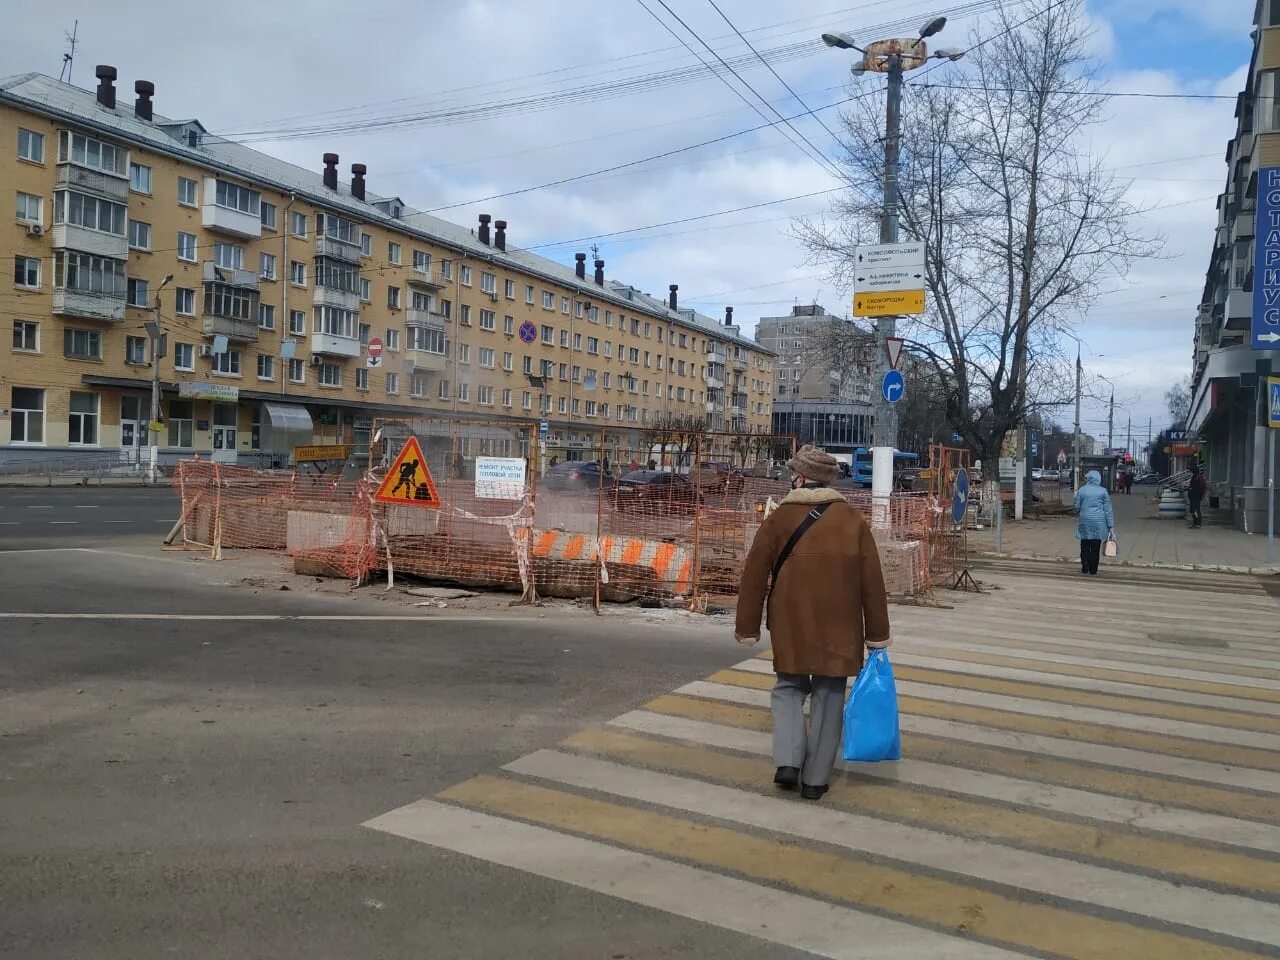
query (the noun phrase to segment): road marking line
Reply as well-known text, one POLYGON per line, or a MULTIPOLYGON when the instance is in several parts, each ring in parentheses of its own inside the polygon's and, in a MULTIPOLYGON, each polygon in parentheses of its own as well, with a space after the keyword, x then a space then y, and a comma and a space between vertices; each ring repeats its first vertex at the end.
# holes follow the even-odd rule
POLYGON ((76 525, 79 523, 76 521, 49 521, 50 525, 76 525))
MULTIPOLYGON (((930 829, 892 822, 830 807, 812 807, 750 791, 550 750, 540 750, 507 764, 504 769, 527 776, 687 813, 703 814, 738 825, 783 834, 790 838, 838 846, 856 854, 879 857, 1085 904, 1111 909, 1280 947, 1280 906, 1235 895, 1182 887, 1170 881, 1143 876, 930 829)), ((1248 887, 1242 874, 1233 874, 1229 883, 1248 887)), ((999 821, 1004 811, 992 810, 989 814, 999 821)), ((759 771, 761 783, 767 782, 763 766, 759 771)))
MULTIPOLYGON (((1172 780, 1049 757, 1038 757, 906 733, 903 738, 904 759, 893 764, 853 764, 840 761, 839 766, 862 777, 918 784, 929 788, 1036 807, 1055 812, 1189 835, 1204 839, 1280 853, 1280 832, 1272 829, 1259 834, 1255 821, 1275 825, 1280 819, 1274 796, 1253 795, 1196 783, 1172 780), (956 763, 978 766, 970 770, 956 763)), ((711 722, 670 710, 664 705, 659 713, 654 707, 630 712, 608 722, 610 727, 767 757, 772 754, 769 727, 711 722)), ((676 697, 669 698, 697 707, 701 704, 676 697)), ((742 714, 757 714, 745 708, 731 708, 742 714)))
POLYGON ((904 956, 930 957, 939 960, 1016 960, 1024 955, 724 875, 547 829, 423 799, 366 822, 366 827, 595 892, 833 960, 899 960, 904 956))
MULTIPOLYGON (((1082 960, 1113 960, 1117 957, 1159 957, 1165 960, 1243 960, 1257 953, 1184 934, 1159 930, 1066 907, 1023 900, 1012 895, 871 861, 863 857, 810 849, 740 831, 496 777, 481 776, 441 792, 440 798, 493 814, 512 817, 656 855, 677 858, 857 907, 875 910, 937 928, 955 930, 1019 948, 1082 960)), ((795 806, 797 816, 813 813, 813 808, 795 806)))
MULTIPOLYGON (((83 620, 199 621, 272 622, 304 621, 309 622, 442 622, 517 622, 518 618, 488 617, 446 617, 415 615, 291 615, 245 614, 238 615, 214 614, 122 613, 0 612, 0 619, 83 620)), ((34 551, 13 551, 17 553, 34 551)))
POLYGON ((130 524, 134 522, 130 520, 107 520, 102 522, 110 524, 130 524))
POLYGON ((94 504, 77 504, 73 506, 77 509, 98 509, 100 505, 94 504))
POLYGON ((28 505, 26 509, 54 509, 53 505, 28 505))
MULTIPOLYGON (((1067 790, 1071 797, 1060 799, 1063 791, 1032 782, 912 760, 898 762, 879 779, 864 775, 872 768, 849 765, 853 778, 834 777, 827 801, 873 817, 889 817, 922 826, 1002 842, 1022 843, 1094 859, 1183 876, 1208 883, 1231 883, 1230 877, 1249 876, 1245 887, 1280 894, 1280 862, 1243 852, 1213 849, 1195 842, 1229 843, 1271 853, 1280 850, 1280 840, 1272 826, 1219 816, 1205 816, 1149 804, 1137 804, 1078 790, 1067 790), (1170 836, 1152 836, 1135 830, 1162 832, 1170 836), (1058 803, 1046 804, 1040 793, 1058 803), (917 786, 947 790, 944 794, 917 786), (1072 817, 1046 815, 1055 811, 1072 817), (1045 811, 1018 809, 1033 806, 1045 811)), ((563 747, 643 767, 653 768, 753 789, 766 783, 768 766, 759 760, 714 749, 597 727, 565 739, 563 747)), ((766 756, 768 745, 762 737, 756 756, 766 756)))

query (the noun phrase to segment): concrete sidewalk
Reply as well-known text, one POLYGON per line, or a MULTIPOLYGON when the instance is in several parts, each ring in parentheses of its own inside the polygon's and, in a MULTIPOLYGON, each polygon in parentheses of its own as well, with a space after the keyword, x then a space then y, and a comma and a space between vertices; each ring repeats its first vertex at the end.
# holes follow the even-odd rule
MULTIPOLYGON (((1120 562, 1136 565, 1280 574, 1280 565, 1269 563, 1267 536, 1244 534, 1227 525, 1215 524, 1207 516, 1203 528, 1193 530, 1185 520, 1158 519, 1156 505, 1157 489, 1151 487, 1135 488, 1132 494, 1112 494, 1120 562)), ((1016 521, 1006 520, 1003 526, 1001 555, 1077 562, 1079 557, 1078 543, 1075 539, 1076 519, 1072 516, 1016 521)), ((980 553, 996 553, 994 529, 970 531, 970 548, 980 553)))

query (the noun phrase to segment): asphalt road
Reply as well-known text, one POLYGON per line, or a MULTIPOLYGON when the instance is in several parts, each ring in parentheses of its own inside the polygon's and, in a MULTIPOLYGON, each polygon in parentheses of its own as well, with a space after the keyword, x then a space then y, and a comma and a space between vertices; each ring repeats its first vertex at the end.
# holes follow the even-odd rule
MULTIPOLYGON (((735 660, 739 652, 725 635, 525 611, 500 622, 432 613, 411 621, 378 619, 389 612, 417 618, 421 611, 358 599, 246 589, 234 560, 217 564, 155 550, 155 532, 92 546, 92 540, 48 541, 34 549, 0 552, 0 954, 17 958, 314 958, 641 957, 769 958, 799 956, 749 937, 364 828, 365 821, 544 746, 735 660), (257 616, 338 617, 318 620, 243 619, 257 616)), ((26 524, 42 502, 73 510, 82 492, 6 494, 3 511, 26 524)), ((130 511, 137 523, 170 515, 171 500, 148 492, 130 511)), ((74 535, 97 530, 86 520, 74 535)))
POLYGON ((62 545, 126 536, 164 535, 180 513, 180 500, 172 488, 70 486, 56 487, 0 487, 0 550, 45 545, 62 545))

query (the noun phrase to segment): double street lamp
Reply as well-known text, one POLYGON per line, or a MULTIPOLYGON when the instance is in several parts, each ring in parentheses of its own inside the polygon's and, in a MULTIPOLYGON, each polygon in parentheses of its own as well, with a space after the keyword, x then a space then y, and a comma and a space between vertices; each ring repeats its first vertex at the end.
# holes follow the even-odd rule
MULTIPOLYGON (((887 74, 888 86, 884 148, 885 154, 880 241, 883 245, 897 243, 899 238, 899 175, 901 140, 901 103, 905 72, 919 68, 930 60, 959 61, 966 53, 963 49, 945 48, 930 54, 924 41, 942 31, 947 21, 945 17, 937 17, 921 27, 917 38, 877 40, 862 48, 846 33, 824 33, 821 40, 829 47, 859 52, 861 59, 852 69, 853 76, 860 76, 868 72, 887 74)), ((897 437, 896 411, 881 392, 876 408, 875 441, 872 451, 872 502, 880 501, 883 514, 887 517, 888 500, 892 492, 894 459, 897 437)), ((886 340, 895 335, 896 317, 880 317, 876 325, 877 371, 882 382, 889 369, 886 340)))

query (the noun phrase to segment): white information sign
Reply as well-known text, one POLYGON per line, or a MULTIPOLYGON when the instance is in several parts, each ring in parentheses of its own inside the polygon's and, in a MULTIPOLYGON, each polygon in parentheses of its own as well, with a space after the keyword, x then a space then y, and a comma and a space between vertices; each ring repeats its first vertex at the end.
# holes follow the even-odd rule
POLYGON ((475 468, 475 497, 481 499, 521 500, 524 494, 527 468, 525 458, 482 457, 476 457, 475 468))

